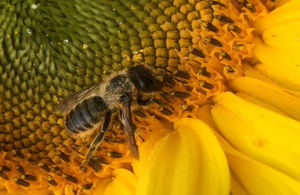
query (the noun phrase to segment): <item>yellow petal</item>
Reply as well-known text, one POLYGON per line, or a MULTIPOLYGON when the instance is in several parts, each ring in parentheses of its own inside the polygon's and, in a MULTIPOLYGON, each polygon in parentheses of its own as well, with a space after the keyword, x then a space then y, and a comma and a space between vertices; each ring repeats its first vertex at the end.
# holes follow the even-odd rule
POLYGON ((112 178, 105 178, 107 179, 103 179, 96 183, 95 190, 94 188, 93 195, 103 195, 107 186, 111 181, 112 183, 112 178))
POLYGON ((246 195, 250 194, 257 195, 265 194, 280 195, 291 194, 295 195, 300 193, 300 183, 295 179, 273 168, 251 158, 243 153, 240 152, 230 145, 225 139, 218 135, 218 140, 219 140, 226 154, 230 168, 231 172, 231 193, 234 195, 246 195))
POLYGON ((132 163, 134 170, 134 171, 138 178, 142 175, 144 175, 144 171, 146 166, 147 166, 149 160, 153 152, 153 147, 154 149, 157 143, 158 145, 159 140, 160 140, 164 137, 169 133, 170 133, 172 128, 173 128, 173 123, 171 126, 167 128, 163 128, 158 126, 154 126, 155 131, 152 131, 150 135, 147 139, 143 144, 139 145, 140 157, 139 161, 135 161, 132 163))
POLYGON ((277 8, 256 22, 255 28, 256 26, 256 31, 260 32, 260 33, 274 26, 289 22, 290 21, 299 20, 300 18, 300 11, 299 13, 300 5, 300 1, 296 0, 292 0, 285 3, 285 4, 277 8))
POLYGON ((126 169, 120 169, 122 168, 118 169, 113 170, 113 177, 111 178, 107 178, 97 183, 96 187, 93 193, 93 195, 135 195, 137 183, 135 175, 130 171, 126 169))
POLYGON ((280 110, 278 108, 274 107, 267 103, 258 99, 257 99, 254 97, 246 93, 241 92, 237 92, 236 94, 235 92, 235 95, 247 101, 255 104, 259 106, 261 106, 268 109, 284 115, 284 113, 280 110))
POLYGON ((262 63, 254 67, 264 74, 269 76, 274 81, 289 89, 294 90, 300 92, 300 65, 299 67, 300 61, 300 57, 296 51, 288 51, 284 49, 277 48, 271 47, 266 45, 260 41, 257 41, 255 44, 254 51, 256 56, 262 63))
POLYGON ((251 66, 247 64, 246 63, 243 67, 243 69, 245 76, 250 77, 256 78, 263 81, 273 84, 275 84, 277 83, 273 81, 268 77, 264 74, 262 73, 258 70, 251 66))
POLYGON ((231 174, 231 181, 230 179, 231 183, 230 181, 231 187, 230 185, 231 191, 231 193, 234 195, 249 195, 249 194, 241 184, 240 181, 237 180, 233 174, 231 174))
POLYGON ((249 102, 242 99, 228 92, 219 95, 216 99, 217 104, 212 110, 213 117, 222 134, 233 146, 257 160, 273 167, 300 180, 300 150, 299 152, 300 144, 299 140, 300 134, 300 122, 297 121, 275 112, 249 102))
POLYGON ((278 83, 273 80, 265 74, 264 74, 257 69, 249 65, 245 64, 243 67, 243 69, 245 76, 250 77, 252 77, 260 80, 266 82, 275 86, 281 90, 288 92, 288 93, 297 97, 300 98, 300 92, 298 92, 285 88, 278 83))
POLYGON ((249 77, 241 77, 229 82, 229 86, 234 90, 239 92, 243 92, 264 102, 278 109, 287 115, 298 120, 300 120, 300 100, 297 96, 292 95, 285 91, 275 86, 257 79, 249 77))
POLYGON ((272 47, 276 47, 289 50, 292 51, 299 51, 300 47, 300 19, 293 21, 289 22, 279 25, 273 27, 263 32, 262 36, 265 44, 272 47))
POLYGON ((232 191, 239 192, 234 194, 240 195, 244 193, 255 194, 259 195, 261 194, 284 195, 282 194, 291 195, 295 195, 300 193, 300 183, 294 179, 288 176, 277 170, 256 161, 241 155, 227 153, 227 158, 228 158, 232 174, 235 176, 236 180, 232 180, 232 185, 234 189, 232 191), (239 182, 237 183, 233 182, 239 182))
MULTIPOLYGON (((289 2, 290 1, 295 1, 293 0, 278 0, 276 3, 276 7, 279 7, 289 2)), ((297 1, 298 0, 296 0, 296 1, 297 1)))
POLYGON ((198 109, 196 114, 197 118, 198 118, 207 125, 214 130, 218 129, 217 128, 217 127, 212 117, 211 113, 212 105, 204 105, 202 106, 198 109))
POLYGON ((157 195, 189 195, 208 194, 212 195, 219 194, 229 194, 229 173, 225 156, 221 147, 216 138, 209 127, 201 121, 194 119, 185 118, 178 121, 174 124, 175 131, 171 133, 161 140, 155 147, 148 162, 144 164, 145 166, 142 174, 140 174, 139 183, 137 193, 139 195, 157 195))

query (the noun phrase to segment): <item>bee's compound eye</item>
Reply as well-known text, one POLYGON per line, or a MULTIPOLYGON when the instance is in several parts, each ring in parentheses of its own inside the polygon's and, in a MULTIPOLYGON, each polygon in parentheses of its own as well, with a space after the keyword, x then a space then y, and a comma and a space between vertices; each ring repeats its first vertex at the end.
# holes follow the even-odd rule
POLYGON ((149 69, 141 65, 137 65, 139 66, 135 66, 129 69, 129 75, 132 82, 135 86, 138 89, 144 92, 151 92, 158 91, 162 88, 163 84, 162 82, 155 77, 153 72, 149 69))

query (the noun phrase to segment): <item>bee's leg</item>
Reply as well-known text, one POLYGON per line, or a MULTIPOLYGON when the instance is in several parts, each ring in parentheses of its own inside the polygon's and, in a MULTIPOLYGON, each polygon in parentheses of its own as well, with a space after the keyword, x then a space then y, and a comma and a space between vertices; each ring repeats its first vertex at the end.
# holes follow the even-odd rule
POLYGON ((88 163, 94 152, 97 148, 100 143, 101 143, 104 138, 105 133, 109 126, 111 120, 111 116, 112 114, 109 110, 106 114, 104 121, 104 122, 100 131, 94 139, 91 144, 89 148, 89 150, 85 158, 82 162, 80 166, 80 168, 82 168, 84 167, 86 163, 88 163))

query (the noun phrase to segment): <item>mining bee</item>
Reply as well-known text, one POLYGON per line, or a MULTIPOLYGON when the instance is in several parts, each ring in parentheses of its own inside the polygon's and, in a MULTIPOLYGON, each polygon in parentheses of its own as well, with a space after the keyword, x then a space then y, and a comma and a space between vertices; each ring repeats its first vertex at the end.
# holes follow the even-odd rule
POLYGON ((135 126, 133 123, 131 113, 132 106, 139 105, 146 105, 156 100, 153 98, 153 94, 161 90, 164 85, 164 80, 160 78, 159 74, 155 74, 152 69, 142 65, 137 65, 125 70, 113 74, 102 82, 91 87, 72 94, 64 99, 57 107, 58 111, 65 115, 65 123, 68 130, 75 135, 85 136, 93 132, 101 126, 101 129, 95 137, 90 145, 88 152, 80 166, 82 168, 88 162, 99 145, 103 140, 106 132, 109 128, 111 122, 118 116, 122 122, 131 153, 137 160, 139 157, 139 153, 135 138, 135 126))

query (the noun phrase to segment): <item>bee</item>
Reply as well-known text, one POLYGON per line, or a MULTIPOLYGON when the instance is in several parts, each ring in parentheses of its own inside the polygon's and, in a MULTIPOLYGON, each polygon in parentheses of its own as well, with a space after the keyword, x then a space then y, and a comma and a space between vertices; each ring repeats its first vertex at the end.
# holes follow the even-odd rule
POLYGON ((106 132, 109 128, 110 124, 114 119, 114 117, 119 115, 123 125, 130 151, 135 158, 139 160, 139 152, 135 137, 135 126, 132 121, 131 110, 133 106, 140 105, 147 105, 156 100, 153 98, 153 93, 159 92, 164 85, 164 81, 148 67, 141 65, 137 65, 126 70, 120 71, 106 79, 102 82, 91 87, 72 94, 64 99, 57 107, 57 110, 61 113, 65 115, 65 124, 67 128, 72 134, 84 136, 93 132, 100 127, 100 130, 91 143, 88 151, 80 166, 82 168, 90 159, 97 148, 103 140, 106 132))

